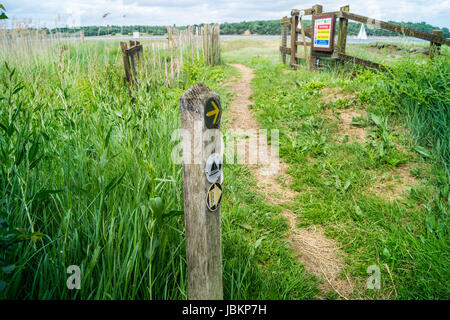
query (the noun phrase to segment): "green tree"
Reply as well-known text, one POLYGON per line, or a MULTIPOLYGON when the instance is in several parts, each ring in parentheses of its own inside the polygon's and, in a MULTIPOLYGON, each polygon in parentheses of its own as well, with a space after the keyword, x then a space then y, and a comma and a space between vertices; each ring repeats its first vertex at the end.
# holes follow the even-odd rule
POLYGON ((0 5, 0 20, 7 19, 8 19, 8 18, 5 13, 6 11, 5 7, 1 4, 0 5))

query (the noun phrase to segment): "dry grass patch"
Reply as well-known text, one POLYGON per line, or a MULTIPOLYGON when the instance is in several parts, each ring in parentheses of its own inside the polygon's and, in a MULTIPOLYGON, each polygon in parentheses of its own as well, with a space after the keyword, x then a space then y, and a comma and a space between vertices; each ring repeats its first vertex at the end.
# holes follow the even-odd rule
POLYGON ((324 292, 329 291, 334 291, 343 299, 347 299, 352 294, 354 287, 352 282, 347 275, 342 280, 342 273, 345 267, 344 258, 344 254, 336 241, 325 236, 323 228, 318 226, 314 226, 307 228, 297 228, 296 219, 292 212, 286 210, 281 214, 287 218, 290 226, 289 237, 293 249, 298 255, 297 260, 305 266, 306 271, 312 273, 323 281, 319 286, 324 292))
POLYGON ((343 89, 338 87, 333 87, 335 88, 323 88, 322 91, 322 95, 321 100, 326 103, 335 102, 339 100, 345 99, 350 100, 355 100, 356 96, 354 92, 343 92, 343 89))
POLYGON ((357 110, 353 108, 348 109, 340 110, 336 110, 328 109, 324 111, 324 116, 330 119, 337 121, 338 129, 337 136, 341 136, 343 137, 348 136, 348 142, 357 142, 364 143, 369 135, 367 128, 354 125, 352 123, 353 118, 365 118, 367 113, 363 110, 357 110))
POLYGON ((380 197, 387 199, 391 201, 400 199, 405 196, 407 191, 407 187, 416 187, 420 183, 419 179, 418 179, 411 174, 411 170, 412 164, 407 164, 399 166, 395 169, 385 173, 382 175, 376 178, 372 185, 368 191, 380 197))

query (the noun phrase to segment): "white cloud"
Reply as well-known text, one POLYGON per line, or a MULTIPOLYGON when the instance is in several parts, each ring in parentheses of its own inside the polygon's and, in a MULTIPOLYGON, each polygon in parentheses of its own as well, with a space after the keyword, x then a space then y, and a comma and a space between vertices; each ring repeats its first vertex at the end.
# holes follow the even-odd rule
MULTIPOLYGON (((39 0, 0 0, 5 6, 10 17, 22 20, 30 18, 36 23, 51 27, 56 25, 61 26, 79 21, 82 25, 137 25, 183 25, 207 22, 231 22, 270 19, 278 19, 289 14, 292 8, 300 9, 309 7, 321 1, 303 1, 233 0, 227 1, 187 0, 178 1, 168 0, 39 0), (109 13, 104 19, 102 16, 109 13)), ((425 22, 442 27, 450 27, 450 0, 439 1, 399 0, 394 1, 389 0, 343 1, 329 0, 323 2, 325 11, 336 11, 342 5, 349 4, 351 12, 383 20, 425 22)))

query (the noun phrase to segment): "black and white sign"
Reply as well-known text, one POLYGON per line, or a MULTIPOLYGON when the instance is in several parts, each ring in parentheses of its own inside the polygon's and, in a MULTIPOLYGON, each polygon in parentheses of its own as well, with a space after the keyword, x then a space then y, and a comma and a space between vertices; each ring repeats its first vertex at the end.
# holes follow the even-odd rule
POLYGON ((208 181, 208 182, 213 183, 215 182, 221 177, 222 173, 223 162, 222 157, 221 155, 217 153, 212 153, 207 160, 205 168, 205 174, 208 181))

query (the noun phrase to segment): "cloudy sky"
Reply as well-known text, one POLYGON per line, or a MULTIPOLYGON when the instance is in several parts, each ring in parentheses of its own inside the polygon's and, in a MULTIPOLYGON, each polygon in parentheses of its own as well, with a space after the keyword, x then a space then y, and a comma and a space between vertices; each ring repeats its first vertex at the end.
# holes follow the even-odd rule
POLYGON ((51 27, 57 26, 96 25, 183 25, 216 22, 233 22, 272 19, 278 19, 289 14, 291 9, 297 9, 308 8, 317 3, 322 3, 325 11, 336 11, 340 6, 349 4, 352 12, 383 20, 406 21, 419 22, 423 21, 441 27, 450 27, 450 0, 433 1, 405 0, 377 0, 355 1, 350 0, 304 1, 236 0, 211 1, 205 0, 180 0, 176 1, 168 0, 0 0, 7 10, 8 17, 21 20, 30 19, 37 25, 51 27))

